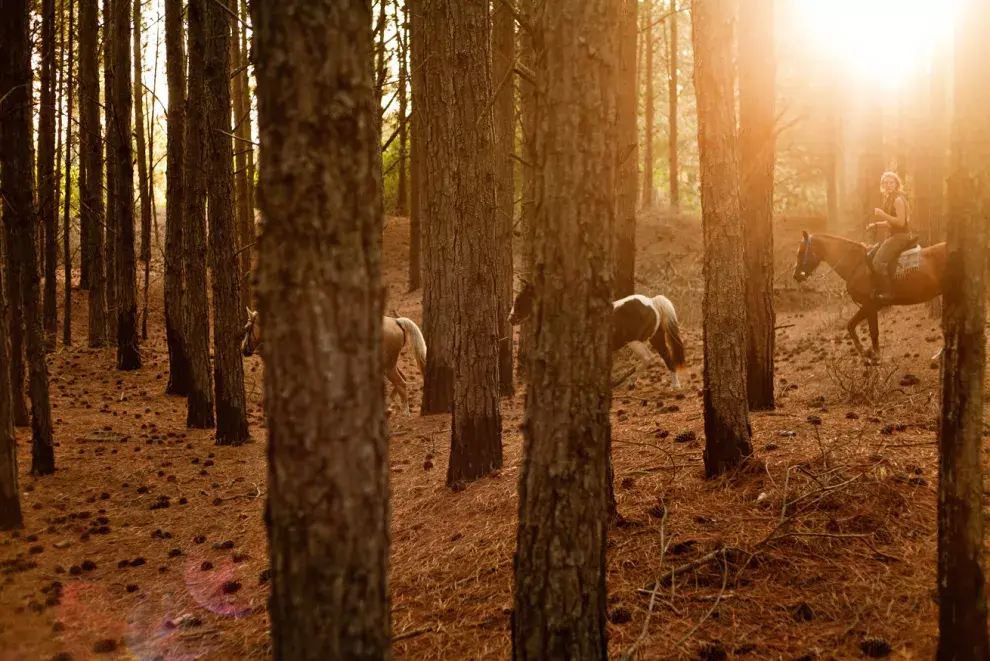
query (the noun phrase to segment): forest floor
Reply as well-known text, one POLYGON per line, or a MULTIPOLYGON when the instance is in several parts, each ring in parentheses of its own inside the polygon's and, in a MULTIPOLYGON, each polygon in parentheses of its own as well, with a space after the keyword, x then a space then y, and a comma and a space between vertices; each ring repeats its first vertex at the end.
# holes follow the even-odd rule
MULTIPOLYGON (((932 658, 937 639, 936 520, 938 376, 929 359, 941 345, 941 330, 922 305, 881 315, 882 364, 870 368, 853 355, 843 327, 854 310, 835 275, 817 275, 799 291, 789 278, 802 227, 778 230, 778 409, 751 415, 756 461, 733 477, 708 481, 703 476, 700 226, 697 220, 644 216, 639 226, 639 292, 667 294, 678 308, 689 360, 681 391, 674 391, 659 359, 636 389, 616 388, 613 407, 615 482, 621 520, 608 531, 609 650, 615 658, 640 638, 635 658, 765 659, 932 658), (669 571, 715 552, 713 559, 663 580, 653 603, 647 587, 669 571)), ((263 521, 267 471, 260 357, 245 359, 252 444, 217 448, 211 432, 185 429, 185 401, 163 395, 168 371, 160 275, 155 274, 143 370, 117 373, 113 350, 85 349, 86 292, 73 292, 74 345, 49 356, 58 472, 46 478, 30 477, 30 429, 17 429, 25 531, 0 535, 0 659, 6 661, 61 659, 268 659, 266 530, 263 521)), ((396 659, 509 659, 513 564, 525 384, 503 404, 505 468, 455 493, 444 486, 450 417, 418 415, 421 381, 407 348, 399 365, 411 377, 412 418, 397 412, 390 418, 392 533, 390 584, 396 659)), ((386 232, 385 276, 390 296, 385 308, 421 322, 420 295, 406 293, 408 222, 390 217, 386 232)), ((627 348, 615 356, 615 374, 632 362, 627 348)))

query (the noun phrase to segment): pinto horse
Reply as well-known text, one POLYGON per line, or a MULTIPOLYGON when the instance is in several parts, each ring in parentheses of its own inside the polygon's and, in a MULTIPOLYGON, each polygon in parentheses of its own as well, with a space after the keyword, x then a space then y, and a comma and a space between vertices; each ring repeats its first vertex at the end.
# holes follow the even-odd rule
POLYGON ((847 330, 858 352, 873 359, 879 357, 879 343, 878 310, 884 307, 914 305, 926 302, 941 294, 947 258, 946 242, 923 248, 917 246, 903 252, 899 259, 889 302, 877 302, 872 299, 873 285, 872 273, 867 260, 868 246, 860 242, 827 234, 810 234, 804 230, 793 272, 794 279, 799 282, 806 280, 820 263, 825 262, 846 282, 848 294, 860 308, 847 324, 847 330), (872 347, 870 352, 865 352, 855 330, 864 318, 869 324, 872 347))
MULTIPOLYGON (((685 366, 684 346, 680 336, 675 309, 672 303, 664 296, 649 297, 635 294, 613 302, 611 338, 611 348, 613 352, 628 345, 641 360, 629 386, 633 387, 638 377, 654 360, 647 342, 655 348, 668 368, 673 388, 680 388, 677 370, 685 366)), ((513 304, 507 321, 514 326, 533 314, 535 299, 535 290, 531 283, 525 281, 513 304)))
MULTIPOLYGON (((411 338, 414 357, 421 373, 425 376, 427 352, 425 340, 418 326, 410 319, 403 317, 395 317, 384 316, 382 326, 385 375, 394 387, 389 399, 400 397, 405 415, 410 415, 406 378, 397 365, 398 358, 408 338, 411 338)), ((243 338, 241 342, 241 349, 244 356, 248 357, 254 354, 262 344, 260 325, 258 321, 258 312, 247 309, 248 320, 243 330, 243 338)))

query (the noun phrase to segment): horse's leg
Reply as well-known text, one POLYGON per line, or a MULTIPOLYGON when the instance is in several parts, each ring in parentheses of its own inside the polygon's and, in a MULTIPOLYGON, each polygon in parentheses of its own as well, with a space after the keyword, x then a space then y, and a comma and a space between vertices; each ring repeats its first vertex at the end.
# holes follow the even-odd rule
POLYGON ((868 313, 865 306, 861 306, 847 324, 847 330, 851 338, 858 353, 862 355, 865 354, 863 347, 859 340, 856 329, 859 323, 866 317, 868 313))
POLYGON ((879 338, 878 314, 876 309, 871 307, 867 317, 870 331, 872 350, 872 358, 877 359, 878 361, 880 355, 879 338))
POLYGON ((389 381, 391 381, 394 387, 393 396, 398 395, 402 402, 403 406, 403 410, 406 415, 411 415, 408 402, 408 395, 404 377, 394 364, 386 375, 389 381))
POLYGON ((633 376, 629 386, 630 389, 634 387, 640 374, 645 371, 652 361, 652 354, 648 345, 639 341, 635 340, 628 343, 628 345, 639 358, 640 362, 633 376))

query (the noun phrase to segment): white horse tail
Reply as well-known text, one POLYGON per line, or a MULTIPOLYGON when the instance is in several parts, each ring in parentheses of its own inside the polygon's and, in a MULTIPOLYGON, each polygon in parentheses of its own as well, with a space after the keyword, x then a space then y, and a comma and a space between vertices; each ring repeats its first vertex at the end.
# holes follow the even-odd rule
POLYGON ((422 375, 425 377, 427 354, 427 347, 423 336, 418 326, 411 319, 403 317, 397 317, 396 322, 412 339, 412 344, 414 356, 422 375))
POLYGON ((685 367, 685 357, 684 346, 681 338, 675 309, 671 301, 664 296, 659 295, 653 298, 654 303, 661 314, 661 324, 667 344, 670 349, 675 370, 685 367))

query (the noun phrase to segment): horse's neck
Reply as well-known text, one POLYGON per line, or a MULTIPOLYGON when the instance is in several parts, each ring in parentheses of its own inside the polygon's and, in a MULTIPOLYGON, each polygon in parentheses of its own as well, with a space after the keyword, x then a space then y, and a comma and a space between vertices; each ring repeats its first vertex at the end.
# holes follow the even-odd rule
POLYGON ((830 265, 835 273, 845 280, 852 276, 859 267, 866 252, 866 248, 861 243, 842 237, 827 235, 816 235, 813 239, 821 246, 822 252, 821 258, 830 265))

